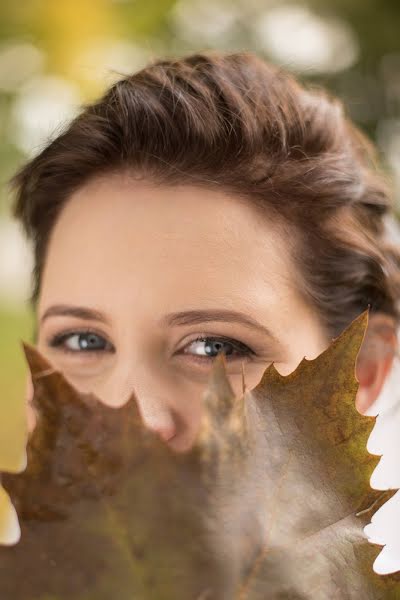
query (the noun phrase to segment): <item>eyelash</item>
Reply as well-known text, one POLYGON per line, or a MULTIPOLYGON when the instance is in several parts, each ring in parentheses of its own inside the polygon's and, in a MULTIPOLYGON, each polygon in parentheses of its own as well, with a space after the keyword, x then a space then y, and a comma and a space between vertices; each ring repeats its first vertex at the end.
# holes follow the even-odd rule
MULTIPOLYGON (((103 336, 91 329, 84 329, 82 330, 76 330, 60 333, 54 336, 47 342, 50 347, 57 348, 67 354, 89 354, 94 355, 106 352, 106 349, 78 350, 71 350, 62 344, 70 337, 74 335, 87 335, 91 334, 103 339, 103 336)), ((237 352, 237 355, 233 358, 226 354, 225 357, 228 362, 249 357, 255 355, 254 351, 241 342, 232 338, 224 337, 211 336, 204 334, 202 334, 189 341, 185 347, 199 341, 217 341, 231 344, 237 352)), ((193 360, 201 362, 209 362, 215 360, 215 356, 212 357, 196 355, 183 352, 185 354, 189 354, 193 360)))

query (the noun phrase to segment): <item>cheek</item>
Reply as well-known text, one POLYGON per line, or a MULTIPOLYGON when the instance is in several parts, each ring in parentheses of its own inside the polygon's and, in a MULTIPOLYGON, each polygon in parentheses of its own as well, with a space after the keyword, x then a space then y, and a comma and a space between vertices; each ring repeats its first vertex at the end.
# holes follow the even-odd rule
POLYGON ((29 405, 32 401, 34 393, 31 375, 28 373, 26 380, 25 393, 25 400, 29 405))
POLYGON ((35 428, 36 419, 34 410, 32 406, 32 402, 34 391, 31 376, 32 375, 28 374, 26 379, 25 394, 26 411, 28 434, 35 428))
POLYGON ((41 353, 57 371, 60 371, 69 384, 82 393, 93 393, 98 396, 102 400, 107 397, 107 393, 110 393, 107 384, 111 377, 114 365, 108 356, 102 358, 85 356, 81 358, 76 356, 72 357, 66 356, 60 351, 48 347, 42 336, 39 340, 37 347, 41 353))
POLYGON ((36 423, 36 418, 35 413, 31 405, 27 405, 27 425, 28 433, 31 433, 35 427, 36 423))

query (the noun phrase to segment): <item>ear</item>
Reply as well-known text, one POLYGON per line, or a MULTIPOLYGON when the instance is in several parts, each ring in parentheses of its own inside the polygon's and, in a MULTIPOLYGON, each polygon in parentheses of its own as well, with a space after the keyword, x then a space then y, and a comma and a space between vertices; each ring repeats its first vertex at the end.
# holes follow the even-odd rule
POLYGON ((358 355, 356 365, 356 376, 359 382, 359 387, 356 399, 356 408, 362 415, 373 404, 379 395, 385 381, 390 371, 397 348, 398 342, 396 334, 396 324, 393 318, 382 313, 375 313, 369 316, 368 328, 358 355))

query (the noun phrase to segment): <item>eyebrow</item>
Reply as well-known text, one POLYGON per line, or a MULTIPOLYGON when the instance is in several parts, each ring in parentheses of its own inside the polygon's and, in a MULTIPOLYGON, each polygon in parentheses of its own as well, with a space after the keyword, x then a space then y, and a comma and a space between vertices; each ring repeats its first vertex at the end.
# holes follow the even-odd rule
POLYGON ((57 304, 49 307, 44 313, 40 319, 41 324, 48 318, 52 316, 71 316, 83 319, 90 320, 95 320, 106 324, 110 324, 110 320, 101 312, 94 309, 84 307, 67 305, 61 304, 57 304))
POLYGON ((199 324, 206 322, 228 322, 239 323, 248 328, 260 332, 269 337, 277 343, 280 342, 268 328, 257 321, 251 316, 241 312, 227 309, 203 309, 201 310, 193 310, 169 313, 162 318, 159 323, 170 326, 177 326, 199 324))
MULTIPOLYGON (((238 323, 257 332, 269 337, 273 341, 280 346, 280 342, 270 329, 260 323, 249 315, 238 311, 225 309, 200 309, 168 313, 158 321, 158 325, 172 327, 179 326, 199 324, 207 322, 225 322, 238 323)), ((83 319, 101 322, 110 325, 110 319, 101 312, 94 309, 78 306, 58 304, 51 306, 45 311, 40 320, 41 323, 51 316, 71 316, 83 319)))

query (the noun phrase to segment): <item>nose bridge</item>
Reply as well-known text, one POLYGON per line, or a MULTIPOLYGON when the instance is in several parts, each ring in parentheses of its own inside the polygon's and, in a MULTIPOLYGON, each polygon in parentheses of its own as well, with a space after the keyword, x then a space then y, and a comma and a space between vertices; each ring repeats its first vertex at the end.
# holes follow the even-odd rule
POLYGON ((170 399, 170 395, 161 380, 156 371, 142 360, 134 360, 130 357, 120 361, 111 378, 108 403, 114 406, 119 406, 127 402, 133 392, 145 426, 158 432, 164 440, 168 440, 176 434, 177 425, 170 399))
POLYGON ((138 373, 145 370, 139 366, 138 362, 131 359, 124 359, 126 360, 120 361, 113 374, 112 379, 111 391, 114 402, 120 404, 124 404, 129 398, 134 391, 136 398, 138 395, 138 391, 143 386, 139 383, 140 379, 138 373))

